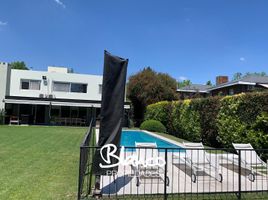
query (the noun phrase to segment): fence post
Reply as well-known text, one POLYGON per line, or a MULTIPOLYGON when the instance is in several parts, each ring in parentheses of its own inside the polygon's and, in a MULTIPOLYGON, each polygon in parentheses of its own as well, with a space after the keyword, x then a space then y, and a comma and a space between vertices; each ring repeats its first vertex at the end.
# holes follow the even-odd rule
POLYGON ((78 190, 77 199, 80 200, 81 198, 81 191, 82 187, 81 189, 82 185, 81 187, 82 179, 82 171, 81 173, 82 169, 82 162, 81 164, 82 160, 81 162, 82 158, 82 148, 80 145, 80 155, 79 164, 79 168, 78 183, 78 190))
POLYGON ((167 160, 168 162, 167 155, 167 148, 165 148, 165 164, 164 179, 164 200, 167 200, 167 180, 168 182, 167 177, 167 162, 168 164, 167 160))
POLYGON ((241 198, 241 151, 239 148, 238 153, 238 168, 239 166, 238 173, 239 171, 238 176, 239 176, 238 179, 238 199, 240 200, 241 198))

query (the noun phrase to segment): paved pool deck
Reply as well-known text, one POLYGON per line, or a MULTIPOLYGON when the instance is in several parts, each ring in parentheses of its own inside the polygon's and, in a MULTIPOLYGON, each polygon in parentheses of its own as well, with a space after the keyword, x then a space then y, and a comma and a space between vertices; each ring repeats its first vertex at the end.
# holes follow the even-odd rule
MULTIPOLYGON (((207 174, 199 174, 195 183, 191 180, 191 169, 185 165, 185 161, 181 158, 185 157, 185 152, 176 153, 168 152, 167 155, 167 175, 169 178, 169 186, 167 186, 167 193, 171 194, 172 193, 176 194, 181 193, 203 193, 226 192, 237 192, 239 189, 239 177, 237 167, 230 161, 223 158, 222 154, 209 154, 210 159, 215 163, 216 159, 219 163, 219 171, 223 177, 223 181, 219 182, 213 177, 207 174), (177 157, 173 155, 177 153, 177 157)), ((102 194, 105 195, 151 194, 164 194, 164 182, 162 178, 141 178, 141 183, 137 188, 136 183, 136 177, 134 176, 134 172, 131 166, 126 166, 120 165, 116 176, 101 176, 101 184, 102 194)), ((259 191, 268 190, 268 179, 267 175, 260 175, 256 176, 256 180, 253 182, 248 179, 248 171, 242 168, 241 173, 241 191, 259 191)), ((155 136, 177 145, 182 146, 182 144, 149 132, 155 136)), ((125 157, 133 155, 133 152, 124 152, 120 151, 120 156, 125 157)), ((166 153, 160 151, 158 156, 164 158, 166 153)), ((236 154, 228 154, 228 157, 235 158, 236 154)))

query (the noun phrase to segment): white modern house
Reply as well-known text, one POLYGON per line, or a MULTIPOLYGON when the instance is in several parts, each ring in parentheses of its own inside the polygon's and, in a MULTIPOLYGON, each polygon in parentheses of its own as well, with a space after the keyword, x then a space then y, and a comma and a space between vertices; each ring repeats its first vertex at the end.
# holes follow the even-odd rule
MULTIPOLYGON (((8 63, 0 62, 0 109, 5 109, 6 115, 6 123, 8 123, 11 118, 19 119, 20 123, 24 124, 45 124, 68 125, 88 125, 90 117, 98 117, 101 105, 102 80, 102 76, 96 75, 76 74, 67 68, 61 67, 55 67, 49 66, 47 71, 19 70, 12 69, 8 63)), ((125 109, 130 108, 129 104, 125 102, 125 109)))

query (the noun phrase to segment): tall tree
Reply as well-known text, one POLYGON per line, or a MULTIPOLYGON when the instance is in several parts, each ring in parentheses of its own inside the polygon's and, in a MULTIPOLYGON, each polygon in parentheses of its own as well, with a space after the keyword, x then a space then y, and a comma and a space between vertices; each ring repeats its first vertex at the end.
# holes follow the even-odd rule
POLYGON ((211 86, 212 86, 212 82, 210 80, 206 82, 206 85, 211 86))
POLYGON ((11 63, 10 64, 12 69, 26 70, 30 70, 29 69, 26 65, 25 62, 21 61, 16 61, 11 63))
POLYGON ((248 72, 242 77, 252 76, 250 75, 262 76, 266 76, 266 72, 248 72))
POLYGON ((234 74, 232 80, 237 80, 242 78, 242 73, 240 72, 238 72, 234 74))
POLYGON ((259 76, 267 76, 266 72, 247 72, 244 74, 243 74, 239 72, 238 72, 233 75, 233 79, 231 80, 236 80, 246 77, 254 75, 259 76))
POLYGON ((192 84, 190 80, 184 80, 180 82, 178 82, 178 88, 181 88, 192 84))
POLYGON ((148 66, 141 71, 136 74, 129 77, 127 88, 127 96, 132 103, 133 107, 133 113, 136 127, 137 125, 138 127, 144 118, 144 114, 146 106, 153 103, 164 100, 173 100, 177 99, 176 88, 177 90, 177 85, 176 80, 171 77, 167 74, 162 73, 158 73, 153 70, 148 66))

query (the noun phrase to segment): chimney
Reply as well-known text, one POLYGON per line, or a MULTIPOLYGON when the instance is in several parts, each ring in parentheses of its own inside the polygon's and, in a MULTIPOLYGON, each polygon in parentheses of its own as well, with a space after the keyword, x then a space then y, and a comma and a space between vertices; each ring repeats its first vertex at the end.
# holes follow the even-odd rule
POLYGON ((221 84, 229 82, 228 81, 228 76, 217 76, 216 79, 216 85, 220 85, 221 84))

